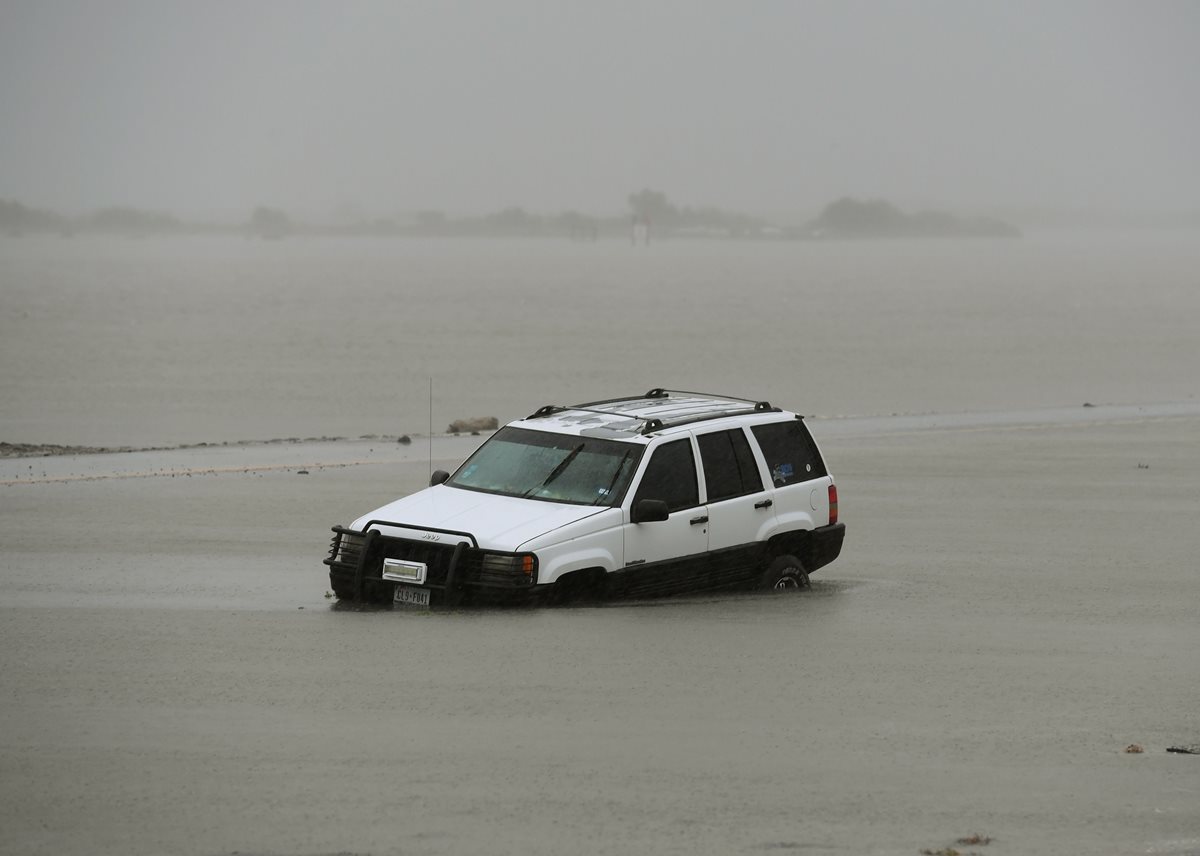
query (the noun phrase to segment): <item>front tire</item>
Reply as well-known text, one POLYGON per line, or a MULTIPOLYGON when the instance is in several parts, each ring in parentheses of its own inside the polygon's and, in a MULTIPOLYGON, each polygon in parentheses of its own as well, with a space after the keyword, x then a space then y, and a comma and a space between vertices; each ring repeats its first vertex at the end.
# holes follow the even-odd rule
POLYGON ((572 572, 561 577, 551 586, 548 599, 549 605, 560 606, 583 602, 589 602, 603 599, 605 589, 606 575, 602 569, 572 572))
POLYGON ((768 566, 760 579, 760 588, 779 593, 787 593, 810 588, 809 576, 801 561, 793 555, 784 555, 775 558, 768 566))

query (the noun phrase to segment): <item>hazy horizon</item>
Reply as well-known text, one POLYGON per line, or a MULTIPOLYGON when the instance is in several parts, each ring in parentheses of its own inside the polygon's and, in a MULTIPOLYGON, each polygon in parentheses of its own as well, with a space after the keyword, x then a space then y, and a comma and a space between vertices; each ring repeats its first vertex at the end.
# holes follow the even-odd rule
POLYGON ((619 212, 631 191, 658 188, 677 203, 773 216, 812 213, 841 196, 888 199, 903 209, 940 208, 968 214, 1035 210, 1142 214, 1195 212, 1200 206, 1200 57, 1200 3, 755 3, 562 4, 522 0, 501 4, 263 2, 238 4, 9 2, 0 7, 0 197, 72 214, 115 204, 170 212, 189 218, 242 219, 255 205, 275 205, 303 217, 326 220, 340 211, 378 217, 433 207, 455 215, 501 210, 619 212))

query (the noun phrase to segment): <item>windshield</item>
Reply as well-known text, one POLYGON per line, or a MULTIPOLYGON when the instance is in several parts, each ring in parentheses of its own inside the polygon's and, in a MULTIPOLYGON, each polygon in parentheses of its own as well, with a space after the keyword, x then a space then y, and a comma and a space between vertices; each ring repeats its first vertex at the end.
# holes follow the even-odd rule
POLYGON ((600 439, 505 427, 478 449, 447 483, 451 486, 518 497, 585 505, 613 505, 623 496, 643 449, 640 445, 600 439))

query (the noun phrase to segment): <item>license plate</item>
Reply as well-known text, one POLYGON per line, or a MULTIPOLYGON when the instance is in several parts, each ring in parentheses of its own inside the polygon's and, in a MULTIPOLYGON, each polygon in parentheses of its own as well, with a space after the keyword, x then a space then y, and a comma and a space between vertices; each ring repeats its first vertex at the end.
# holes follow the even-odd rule
POLYGON ((394 591, 393 604, 408 607, 430 608, 430 590, 406 586, 397 586, 394 591))

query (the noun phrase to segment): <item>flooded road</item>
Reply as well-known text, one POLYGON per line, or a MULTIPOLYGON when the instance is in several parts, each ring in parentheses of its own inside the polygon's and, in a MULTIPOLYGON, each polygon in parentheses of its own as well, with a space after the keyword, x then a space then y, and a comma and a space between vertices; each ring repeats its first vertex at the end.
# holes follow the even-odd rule
MULTIPOLYGON (((570 608, 416 613, 332 609, 322 564, 329 528, 426 481, 425 448, 310 444, 4 462, 5 472, 50 468, 1 485, 0 656, 7 697, 0 709, 0 851, 27 854, 362 854, 757 853, 781 851, 902 854, 947 847, 997 854, 1200 853, 1200 757, 1166 754, 1166 745, 1200 741, 1200 622, 1195 621, 1196 522, 1200 515, 1200 418, 1184 412, 1031 419, 985 417, 943 427, 880 419, 873 425, 812 423, 838 481, 848 535, 843 555, 798 596, 724 595, 570 608), (994 839, 985 849, 954 844, 974 832, 994 839)), ((451 464, 479 438, 457 438, 437 464, 451 464)))

